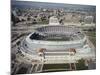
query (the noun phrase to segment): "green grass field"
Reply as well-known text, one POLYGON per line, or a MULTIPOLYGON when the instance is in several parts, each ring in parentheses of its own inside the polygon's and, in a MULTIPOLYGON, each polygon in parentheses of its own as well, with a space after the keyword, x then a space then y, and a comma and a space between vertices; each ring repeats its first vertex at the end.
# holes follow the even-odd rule
POLYGON ((70 68, 69 64, 44 64, 43 68, 44 70, 47 69, 65 69, 70 68))
POLYGON ((90 41, 94 44, 95 48, 96 46, 96 32, 94 31, 90 31, 86 32, 86 35, 89 36, 90 41))
MULTIPOLYGON (((70 71, 70 65, 68 64, 44 64, 43 69, 44 70, 49 70, 47 71, 43 71, 46 72, 53 72, 66 71, 70 71)), ((87 65, 86 67, 83 60, 79 60, 79 63, 76 63, 76 70, 88 70, 88 69, 87 65)))

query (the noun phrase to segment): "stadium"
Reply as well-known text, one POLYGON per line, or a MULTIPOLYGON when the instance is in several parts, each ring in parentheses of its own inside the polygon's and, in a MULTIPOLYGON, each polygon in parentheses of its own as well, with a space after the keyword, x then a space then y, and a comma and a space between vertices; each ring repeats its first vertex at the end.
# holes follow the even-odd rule
MULTIPOLYGON (((95 59, 95 56, 94 49, 91 48, 88 44, 88 40, 86 36, 79 28, 72 26, 64 26, 58 25, 56 26, 45 26, 37 28, 22 41, 21 46, 21 51, 24 56, 28 58, 28 62, 42 63, 45 64, 51 64, 68 63, 73 63, 78 62, 76 61, 83 58, 84 59, 95 59)), ((27 60, 26 58, 25 60, 27 60)))

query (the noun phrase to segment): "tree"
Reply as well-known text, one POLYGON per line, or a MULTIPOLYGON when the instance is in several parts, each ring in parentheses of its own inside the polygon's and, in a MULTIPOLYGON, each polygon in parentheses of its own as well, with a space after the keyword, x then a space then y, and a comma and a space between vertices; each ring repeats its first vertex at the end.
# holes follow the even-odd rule
POLYGON ((76 69, 79 70, 84 70, 88 69, 85 65, 85 60, 83 59, 78 60, 78 63, 76 65, 76 69))

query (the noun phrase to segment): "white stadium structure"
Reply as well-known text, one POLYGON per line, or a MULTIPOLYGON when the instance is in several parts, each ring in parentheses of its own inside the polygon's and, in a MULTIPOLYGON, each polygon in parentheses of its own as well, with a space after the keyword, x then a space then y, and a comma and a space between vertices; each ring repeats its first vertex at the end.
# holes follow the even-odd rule
MULTIPOLYGON (((13 64, 14 62, 15 66, 12 69, 12 74, 20 74, 21 72, 25 73, 30 74, 40 72, 58 71, 72 70, 76 70, 76 66, 75 65, 80 59, 84 59, 87 63, 86 64, 88 67, 88 61, 93 60, 91 61, 95 61, 95 48, 94 46, 88 38, 78 26, 71 24, 66 25, 60 24, 58 18, 54 16, 51 16, 49 20, 49 25, 39 25, 35 27, 34 25, 32 28, 25 31, 24 30, 24 34, 26 32, 31 33, 28 36, 22 37, 22 39, 18 39, 18 41, 20 40, 20 43, 17 48, 17 44, 16 47, 13 51, 15 54, 16 52, 16 60, 13 56, 14 60, 12 63, 13 64), (57 68, 53 67, 55 64, 57 68), (73 69, 73 63, 75 67, 73 69), (25 71, 23 72, 23 67, 25 71), (68 65, 70 65, 69 69, 68 66, 68 65), (28 32, 31 31, 32 33, 28 32), (50 68, 47 67, 50 66, 50 68), (65 67, 66 65, 66 68, 63 68, 65 67), (27 71, 25 70, 26 68, 27 70, 27 71), (51 66, 52 64, 53 66, 51 66), (61 65, 59 66, 57 65, 61 65)), ((16 44, 19 42, 15 42, 13 42, 16 44)))
POLYGON ((94 52, 95 50, 90 46, 87 38, 85 34, 78 28, 71 26, 63 26, 57 25, 59 26, 45 26, 38 28, 32 33, 23 40, 21 44, 21 51, 25 56, 26 57, 28 58, 28 62, 36 61, 40 63, 46 64, 50 64, 65 63, 71 63, 78 62, 76 61, 83 58, 84 59, 95 59, 95 52, 94 52))
MULTIPOLYGON (((32 64, 32 67, 28 68, 28 72, 26 73, 34 73, 41 72, 45 71, 43 69, 44 65, 61 64, 66 64, 77 63, 79 59, 92 60, 90 59, 95 60, 95 49, 93 45, 89 40, 85 34, 81 31, 81 29, 75 26, 70 26, 72 25, 67 26, 61 25, 59 24, 56 17, 51 17, 48 26, 43 26, 35 28, 36 29, 22 40, 18 51, 17 57, 17 61, 18 61, 24 65, 25 68, 25 64, 22 63, 31 64, 32 64)), ((18 69, 20 70, 21 66, 17 64, 16 63, 17 69, 15 72, 16 74, 18 69)), ((27 65, 26 66, 27 68, 27 65)))

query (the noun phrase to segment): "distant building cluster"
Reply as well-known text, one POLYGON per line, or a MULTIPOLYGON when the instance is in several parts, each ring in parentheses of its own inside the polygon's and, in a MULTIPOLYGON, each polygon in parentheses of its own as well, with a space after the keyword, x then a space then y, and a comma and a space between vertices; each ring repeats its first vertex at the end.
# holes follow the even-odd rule
POLYGON ((95 23, 95 13, 93 12, 87 12, 83 11, 85 12, 79 11, 81 12, 73 10, 73 12, 71 11, 66 11, 63 9, 51 9, 37 8, 38 9, 34 8, 23 8, 17 9, 19 8, 14 8, 12 11, 12 22, 15 23, 22 22, 34 24, 48 24, 50 16, 51 18, 51 16, 55 16, 60 20, 58 21, 62 24, 67 23, 84 23, 88 24, 95 23))

